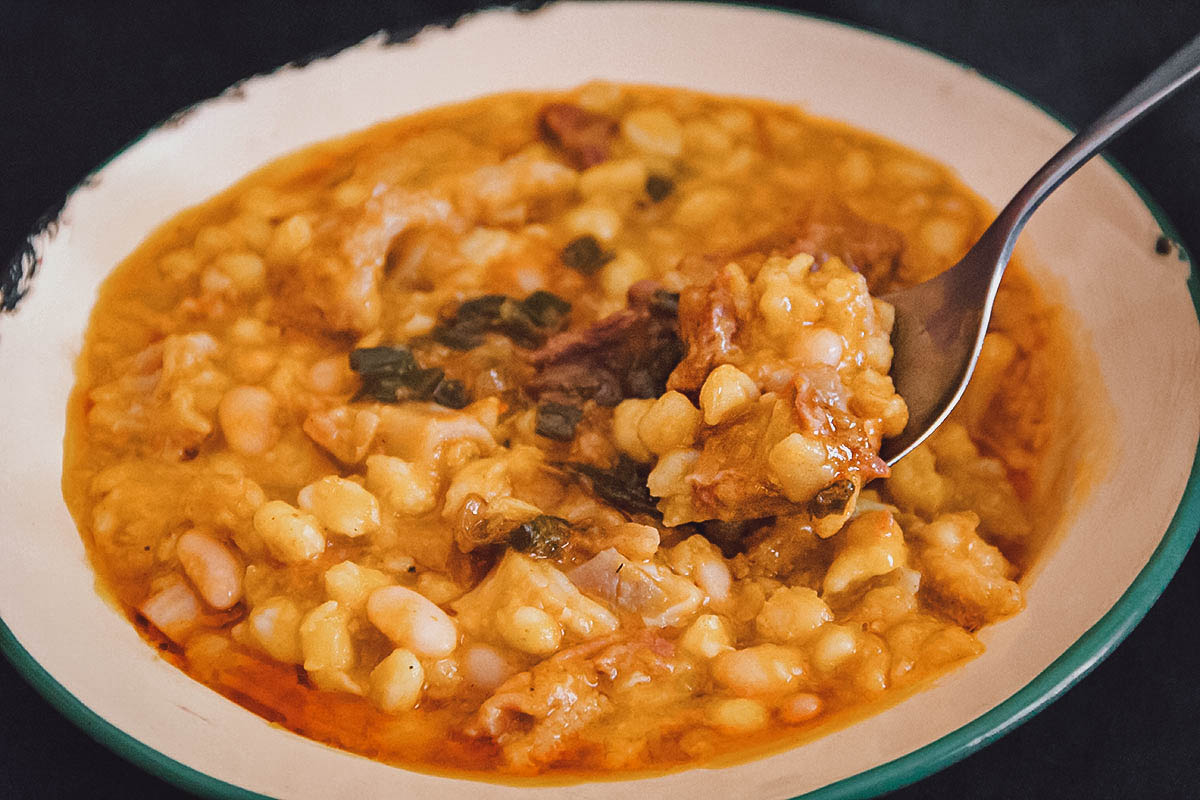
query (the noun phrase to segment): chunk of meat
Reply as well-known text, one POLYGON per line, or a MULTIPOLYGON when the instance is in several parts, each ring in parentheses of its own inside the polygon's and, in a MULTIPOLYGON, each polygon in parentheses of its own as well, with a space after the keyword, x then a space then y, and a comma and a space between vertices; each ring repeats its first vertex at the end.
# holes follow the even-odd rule
POLYGON ((597 638, 614 632, 619 625, 616 616, 605 607, 583 595, 564 574, 552 565, 509 550, 500 563, 476 588, 451 604, 457 615, 459 626, 469 634, 492 640, 498 635, 495 620, 523 606, 533 606, 547 613, 561 624, 569 637, 577 641, 597 638))
POLYGON ((305 232, 298 233, 292 246, 274 251, 272 276, 277 284, 276 316, 285 322, 333 333, 364 334, 379 322, 382 302, 378 285, 389 248, 395 238, 412 229, 437 225, 462 225, 453 216, 453 208, 448 200, 436 194, 393 187, 372 196, 359 206, 324 216, 316 230, 303 221, 293 223, 305 232))
POLYGON ((460 182, 456 198, 458 206, 466 217, 494 226, 525 224, 535 206, 557 198, 565 200, 575 188, 578 176, 575 171, 553 160, 532 153, 520 152, 497 164, 484 166, 465 176, 460 182))
POLYGON ((564 650, 525 672, 515 675, 497 689, 494 695, 484 702, 467 730, 468 735, 489 737, 499 745, 510 770, 531 773, 554 761, 568 756, 583 732, 605 718, 615 707, 609 696, 643 684, 646 675, 657 681, 688 668, 678 657, 674 644, 651 631, 642 631, 626 639, 606 638, 564 650))
POLYGON ((942 514, 930 524, 918 527, 915 532, 920 544, 916 551, 924 578, 921 590, 932 599, 936 607, 964 628, 974 631, 986 624, 1018 612, 1023 606, 1024 600, 1019 585, 1012 580, 1017 572, 999 550, 982 539, 976 531, 980 519, 972 512, 942 514))
POLYGON ((618 132, 618 122, 611 117, 593 112, 572 104, 560 102, 543 106, 538 118, 539 129, 543 139, 561 151, 572 166, 581 170, 604 162, 609 156, 611 145, 618 132))
POLYGON ((482 704, 468 734, 491 737, 500 747, 509 768, 514 771, 532 773, 562 756, 582 729, 602 718, 612 710, 612 703, 598 690, 599 676, 595 665, 583 659, 556 656, 527 671, 515 675, 499 687, 495 694, 482 704))
POLYGON ((538 368, 538 374, 525 388, 536 399, 546 395, 555 398, 592 399, 603 405, 616 405, 623 397, 643 398, 656 397, 664 392, 668 376, 683 356, 683 345, 677 333, 675 296, 651 281, 640 281, 629 288, 626 307, 586 328, 566 331, 550 338, 544 346, 531 355, 531 362, 538 368))
POLYGON ((824 199, 815 202, 801 215, 794 229, 788 232, 789 240, 782 248, 783 254, 791 256, 801 253, 811 253, 820 264, 832 257, 837 257, 864 275, 874 291, 887 286, 901 263, 905 245, 903 235, 889 226, 869 220, 857 215, 844 205, 831 199, 824 199))
POLYGON ((675 574, 670 570, 654 564, 634 564, 611 547, 601 552, 569 573, 570 580, 584 592, 604 600, 617 608, 638 615, 648 627, 680 626, 696 613, 704 600, 704 593, 692 582, 675 574))
POLYGON ((688 393, 697 392, 711 371, 718 365, 735 362, 742 349, 742 334, 752 313, 752 301, 744 273, 727 268, 718 272, 714 279, 704 284, 690 286, 680 293, 678 321, 681 339, 686 343, 686 355, 672 372, 667 384, 668 388, 688 393))
POLYGON ((187 459, 213 432, 217 407, 230 381, 213 363, 221 348, 209 333, 171 334, 118 364, 118 377, 91 390, 88 397, 91 403, 87 416, 89 431, 96 441, 118 443, 141 454, 162 455, 173 460, 187 459))
POLYGON ((311 412, 304 421, 302 428, 307 436, 344 464, 357 464, 365 458, 375 437, 380 421, 379 415, 370 409, 342 406, 311 412))

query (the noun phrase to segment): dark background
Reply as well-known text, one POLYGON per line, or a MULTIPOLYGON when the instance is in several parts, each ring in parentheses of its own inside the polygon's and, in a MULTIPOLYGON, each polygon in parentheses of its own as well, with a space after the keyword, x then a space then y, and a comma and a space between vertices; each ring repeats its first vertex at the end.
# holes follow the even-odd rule
MULTIPOLYGON (((240 78, 313 53, 348 44, 384 27, 401 31, 469 9, 474 3, 328 2, 171 2, 79 3, 0 0, 0 259, 14 252, 39 215, 59 201, 72 185, 139 133, 181 107, 213 95, 240 78)), ((1200 558, 1194 550, 1155 608, 1113 656, 1050 708, 996 744, 892 797, 1065 798, 1200 797, 1200 649, 1195 646, 1200 595, 1200 558)), ((1061 0, 968 3, 964 0, 828 0, 782 4, 865 25, 935 49, 1002 80, 1076 125, 1085 124, 1200 29, 1198 2, 1061 0)), ((7 662, 0 658, 0 798, 146 798, 187 796, 119 758, 85 736, 36 695, 7 662)), ((1110 151, 1157 199, 1196 253, 1200 236, 1200 83, 1185 91, 1113 146, 1110 151)))

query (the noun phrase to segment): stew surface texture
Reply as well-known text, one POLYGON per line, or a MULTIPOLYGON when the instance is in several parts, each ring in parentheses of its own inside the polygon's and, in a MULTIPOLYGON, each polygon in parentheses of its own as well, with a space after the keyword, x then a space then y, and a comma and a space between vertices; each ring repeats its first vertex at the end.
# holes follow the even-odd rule
POLYGON ((669 89, 595 83, 568 92, 497 95, 400 119, 281 159, 156 231, 103 285, 87 334, 69 420, 63 490, 106 590, 165 658, 231 700, 294 732, 389 763, 477 776, 580 776, 671 769, 784 746, 885 704, 983 651, 976 631, 1023 608, 1021 585, 1053 516, 1035 501, 1054 424, 1057 317, 1019 264, 1008 271, 974 382, 950 422, 891 470, 877 457, 881 440, 902 430, 908 413, 890 378, 892 307, 873 296, 926 279, 953 264, 989 221, 990 211, 942 165, 872 135, 777 105, 669 89))

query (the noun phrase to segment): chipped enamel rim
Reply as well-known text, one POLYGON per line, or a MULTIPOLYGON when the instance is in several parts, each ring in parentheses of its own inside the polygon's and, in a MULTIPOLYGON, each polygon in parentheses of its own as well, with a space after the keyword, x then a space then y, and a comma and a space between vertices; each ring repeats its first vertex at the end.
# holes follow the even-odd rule
MULTIPOLYGON (((1193 446, 1190 473, 1171 518, 1153 551, 1119 598, 1065 650, 1016 691, 960 726, 898 757, 812 789, 802 797, 825 800, 869 796, 899 788, 959 760, 1021 724, 1077 682, 1113 650, 1147 612, 1180 565, 1200 525, 1200 453, 1193 446)), ((531 29, 552 18, 585 20, 604 13, 606 22, 625 14, 661 25, 666 18, 673 30, 730 31, 729 24, 763 24, 849 38, 919 67, 940 62, 940 69, 963 66, 900 40, 794 12, 763 7, 735 8, 718 4, 623 4, 618 5, 558 6, 523 17, 508 11, 477 12, 451 31, 429 28, 407 43, 387 46, 412 49, 488 25, 502 16, 504 25, 531 29)), ((88 702, 66 687, 29 652, 7 623, 0 618, 0 647, 23 675, 51 703, 88 734, 123 757, 188 791, 219 798, 257 798, 269 796, 188 766, 178 752, 173 758, 157 740, 134 737, 92 709, 88 702)), ((167 126, 187 127, 190 115, 219 103, 239 102, 267 83, 300 70, 335 70, 346 55, 384 49, 380 38, 373 38, 332 56, 251 79, 174 117, 140 137, 89 177, 67 197, 68 208, 74 196, 95 190, 102 182, 109 165, 142 146, 167 126)), ((509 796, 532 788, 455 781, 373 765, 372 776, 393 775, 386 785, 391 791, 437 784, 437 796, 509 796)), ((716 786, 715 778, 726 772, 744 776, 759 763, 783 761, 808 748, 804 746, 751 764, 711 770, 695 769, 650 781, 671 781, 652 790, 673 796, 693 795, 696 787, 716 786)), ((32 272, 62 229, 70 228, 70 220, 54 215, 40 224, 13 263, 21 272, 32 272)), ((301 761, 306 754, 316 760, 332 753, 348 766, 365 760, 279 732, 288 741, 280 747, 295 755, 294 771, 302 773, 311 767, 301 761)), ((1181 259, 1190 261, 1175 230, 1160 209, 1128 174, 1110 160, 1110 166, 1136 195, 1164 233, 1178 245, 1181 259)), ((645 780, 545 789, 581 797, 615 793, 642 794, 651 784, 645 780)), ((798 766, 791 784, 777 782, 754 788, 760 796, 781 797, 793 794, 803 782, 798 766)), ((1187 280, 1195 313, 1200 317, 1200 282, 1193 262, 1187 280)), ((336 796, 359 797, 377 784, 349 784, 336 796)), ((0 496, 10 497, 10 474, 0 475, 0 496)), ((0 601, 0 615, 16 620, 11 605, 0 601)), ((964 70, 961 82, 988 82, 964 70)), ((263 792, 289 791, 284 786, 258 787, 263 792)), ((0 318, 0 333, 17 320, 0 318)), ((756 86, 754 93, 770 95, 766 89, 756 86)))

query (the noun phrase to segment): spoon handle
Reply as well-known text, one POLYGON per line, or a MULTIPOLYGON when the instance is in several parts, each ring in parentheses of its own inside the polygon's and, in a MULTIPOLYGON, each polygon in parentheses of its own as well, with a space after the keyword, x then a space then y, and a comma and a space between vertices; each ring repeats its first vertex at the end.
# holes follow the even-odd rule
POLYGON ((1011 253, 1018 235, 1028 219, 1049 193, 1070 176, 1092 156, 1146 113, 1166 99, 1200 73, 1200 36, 1197 36, 1144 79, 1090 125, 1081 131, 1037 171, 1004 208, 981 238, 993 246, 1000 246, 999 263, 1002 269, 1011 253))

